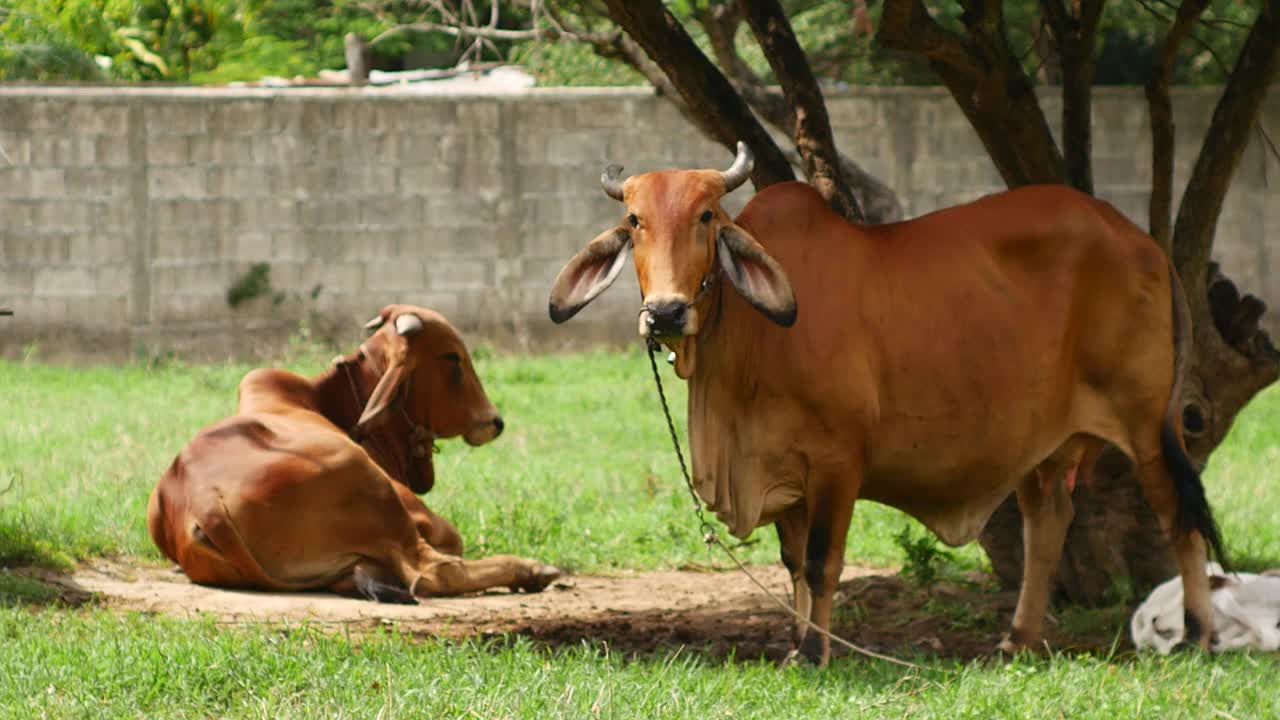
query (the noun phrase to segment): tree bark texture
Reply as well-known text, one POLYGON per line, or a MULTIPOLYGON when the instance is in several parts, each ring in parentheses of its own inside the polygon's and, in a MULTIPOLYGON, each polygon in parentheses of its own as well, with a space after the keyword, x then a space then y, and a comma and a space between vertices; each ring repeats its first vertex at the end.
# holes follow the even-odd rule
POLYGON ((1063 159, 1040 106, 1031 83, 1006 38, 1002 3, 997 0, 963 0, 966 35, 962 37, 940 26, 920 0, 886 0, 877 37, 884 47, 919 54, 928 60, 978 134, 999 173, 1010 188, 1035 183, 1062 183, 1065 178, 1063 159))
POLYGON ((1063 104, 1063 153, 1066 181, 1074 187, 1089 194, 1093 194, 1093 183, 1091 157, 1091 128, 1092 90, 1096 64, 1094 56, 1097 32, 1105 0, 1080 0, 1074 4, 1079 14, 1071 12, 1063 0, 1041 0, 1041 5, 1053 34, 1061 61, 1063 104))
MULTIPOLYGON (((715 59, 731 84, 761 120, 794 138, 796 131, 796 114, 781 93, 765 86, 764 81, 753 72, 738 53, 735 37, 743 18, 733 0, 723 0, 698 8, 694 17, 706 32, 715 59)), ((697 129, 710 140, 721 141, 723 128, 716 114, 695 113, 680 90, 661 66, 653 60, 639 44, 622 30, 595 32, 573 29, 552 3, 544 6, 566 37, 589 44, 597 55, 607 59, 622 62, 638 72, 697 129)), ((842 178, 867 223, 878 224, 902 220, 905 214, 901 202, 892 189, 867 172, 846 155, 837 154, 842 178)), ((794 150, 783 150, 788 162, 795 167, 806 170, 799 156, 794 150)), ((695 103, 694 107, 711 102, 705 98, 695 103)))
POLYGON ((852 221, 862 222, 863 216, 843 174, 823 96, 806 57, 782 8, 776 0, 739 0, 739 5, 781 86, 787 105, 793 110, 796 121, 793 138, 808 180, 839 214, 852 221))
POLYGON ((772 184, 795 179, 790 164, 742 98, 716 66, 703 54, 678 21, 659 0, 605 0, 609 14, 661 69, 679 93, 690 114, 699 118, 698 126, 712 131, 716 140, 732 151, 740 139, 750 146, 756 159, 751 178, 757 190, 772 184))
POLYGON ((1145 87, 1152 135, 1152 191, 1149 206, 1149 232, 1158 241, 1168 254, 1172 255, 1171 231, 1172 190, 1175 155, 1175 133, 1169 87, 1173 67, 1179 48, 1206 7, 1208 0, 1184 0, 1161 46, 1145 87))
MULTIPOLYGON (((767 87, 742 59, 737 50, 735 39, 742 17, 739 6, 731 2, 711 3, 696 13, 696 18, 707 34, 716 61, 759 117, 770 125, 792 137, 797 135, 797 113, 784 96, 767 87)), ((841 181, 847 185, 861 214, 861 218, 846 216, 850 220, 876 224, 900 221, 905 218, 905 211, 896 193, 845 154, 837 152, 841 181)), ((812 181, 808 168, 796 150, 784 151, 791 163, 806 173, 806 178, 812 181)))

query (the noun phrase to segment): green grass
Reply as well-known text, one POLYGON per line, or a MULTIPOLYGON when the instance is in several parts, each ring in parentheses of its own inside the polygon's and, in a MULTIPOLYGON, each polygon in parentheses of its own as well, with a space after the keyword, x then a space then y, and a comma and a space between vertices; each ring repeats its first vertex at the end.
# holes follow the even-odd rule
MULTIPOLYGON (((646 357, 639 351, 528 358, 479 353, 478 367, 489 394, 505 415, 509 430, 496 442, 475 450, 458 441, 446 442, 437 458, 437 486, 425 500, 460 527, 472 556, 506 552, 529 555, 582 572, 677 567, 691 562, 723 564, 702 545, 653 389, 646 357)), ((0 564, 33 563, 64 567, 84 558, 106 555, 161 561, 144 527, 147 496, 174 455, 199 428, 234 411, 236 384, 250 366, 170 364, 72 368, 33 363, 0 362, 0 382, 7 411, 0 418, 0 564)), ((1274 468, 1280 467, 1280 387, 1260 395, 1238 418, 1229 438, 1211 459, 1205 480, 1232 553, 1252 564, 1280 559, 1280 523, 1275 522, 1274 468)), ((905 526, 921 529, 895 510, 864 501, 856 511, 847 554, 850 561, 884 565, 903 563, 903 550, 895 539, 905 526)), ((777 543, 771 527, 755 532, 745 556, 755 563, 776 561, 777 543)), ((684 385, 664 367, 667 387, 683 438, 684 385)), ((983 567, 986 560, 975 544, 954 552, 954 562, 964 568, 983 567)), ((328 355, 312 352, 287 365, 305 374, 319 371, 328 355)))
MULTIPOLYGON (((234 626, 61 606, 46 587, 0 570, 0 717, 383 717, 577 718, 872 717, 954 718, 1280 717, 1275 656, 1108 657, 1063 655, 998 664, 922 659, 924 672, 854 659, 839 660, 824 672, 721 659, 692 647, 640 658, 620 658, 601 645, 550 650, 520 637, 458 643, 403 636, 390 631, 352 637, 331 627, 234 626)), ((671 451, 643 353, 633 352, 522 358, 479 353, 479 372, 509 426, 501 440, 477 450, 452 441, 438 457, 438 483, 426 501, 460 526, 472 555, 514 551, 585 572, 674 567, 690 562, 724 564, 703 546, 671 451)), ((0 361, 0 566, 29 563, 62 566, 104 555, 159 563, 143 522, 147 495, 175 453, 199 427, 232 411, 237 382, 248 366, 168 364, 78 368, 0 361)), ((1206 472, 1206 484, 1232 551, 1254 563, 1280 564, 1275 468, 1280 466, 1280 388, 1271 388, 1246 409, 1206 472)), ((849 540, 849 559, 890 566, 907 559, 895 536, 919 537, 921 529, 898 512, 866 502, 859 506, 849 540)), ((1066 610, 1061 622, 1118 633, 1126 619, 1112 611, 1066 610)), ((990 618, 940 600, 930 610, 989 632, 990 618)), ((764 529, 744 552, 754 562, 776 562, 776 539, 764 529)), ((984 564, 979 551, 971 545, 956 552, 946 571, 984 564)), ((309 352, 289 366, 314 373, 328 356, 309 352)), ((675 408, 684 408, 683 386, 664 369, 675 408)), ((839 611, 877 621, 854 602, 839 611)))
POLYGON ((890 717, 937 718, 1214 718, 1259 718, 1280 716, 1280 696, 1273 683, 1280 666, 1274 658, 1184 656, 1128 658, 1054 656, 1044 660, 1021 658, 1005 664, 928 661, 924 672, 859 660, 840 661, 821 673, 804 667, 780 671, 768 663, 711 660, 692 648, 658 657, 628 659, 609 654, 606 648, 584 646, 551 652, 522 639, 465 642, 422 642, 389 632, 354 638, 310 628, 234 630, 206 621, 185 622, 96 611, 61 613, 0 610, 0 718, 87 717, 566 718, 890 717))
POLYGON ((1280 471, 1280 385, 1273 385, 1255 398, 1236 419, 1227 437, 1211 456, 1204 474, 1204 480, 1210 501, 1218 517, 1229 554, 1241 569, 1280 568, 1280 471))
MULTIPOLYGON (((725 564, 701 542, 689 497, 679 473, 644 354, 640 352, 600 353, 529 358, 480 354, 478 371, 509 427, 498 441, 477 449, 449 440, 437 457, 437 484, 425 501, 460 527, 470 556, 504 553, 523 554, 581 572, 678 567, 690 562, 725 564)), ((0 498, 0 564, 34 563, 64 567, 87 557, 106 555, 161 561, 144 526, 147 496, 176 453, 199 428, 234 411, 236 385, 249 366, 164 364, 77 368, 0 361, 0 384, 10 411, 0 416, 0 488, 13 484, 0 498)), ((847 555, 853 561, 886 565, 900 563, 903 555, 893 538, 907 520, 898 511, 864 502, 856 512, 847 555)), ((753 562, 777 561, 777 540, 771 527, 756 531, 744 555, 753 562)), ((685 387, 663 364, 669 396, 683 438, 685 387)), ((327 355, 313 354, 288 366, 304 373, 319 372, 327 355)), ((957 554, 961 565, 977 568, 984 560, 973 546, 957 554)))

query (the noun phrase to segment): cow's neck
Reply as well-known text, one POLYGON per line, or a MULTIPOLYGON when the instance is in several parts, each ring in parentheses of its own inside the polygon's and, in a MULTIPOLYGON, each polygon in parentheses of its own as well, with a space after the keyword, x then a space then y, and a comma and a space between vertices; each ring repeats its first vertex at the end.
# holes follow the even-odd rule
POLYGON ((744 375, 750 367, 766 359, 753 356, 753 363, 742 363, 742 358, 754 355, 756 311, 738 296, 722 275, 709 294, 708 305, 699 332, 685 341, 692 352, 690 372, 686 377, 692 394, 694 387, 739 387, 750 379, 744 375))
MULTIPOLYGON (((344 358, 314 380, 318 410, 345 434, 351 435, 364 411, 367 402, 384 373, 380 359, 369 356, 370 349, 363 345, 355 355, 344 358)), ((430 488, 435 479, 431 455, 433 437, 428 433, 424 439, 418 437, 413 424, 406 424, 407 416, 398 410, 393 416, 357 440, 375 462, 396 481, 408 487, 423 486, 430 488), (425 478, 421 483, 410 483, 409 479, 420 475, 425 478)))
POLYGON ((709 308, 698 334, 686 341, 691 348, 694 360, 688 376, 688 403, 687 414, 690 457, 696 490, 710 508, 738 534, 750 531, 754 518, 737 518, 736 514, 746 508, 733 508, 728 485, 731 474, 728 464, 739 451, 737 422, 744 408, 738 404, 752 393, 754 365, 762 360, 751 336, 759 331, 752 318, 740 314, 756 312, 738 297, 722 278, 719 286, 713 290, 709 308))
POLYGON ((366 394, 372 390, 372 385, 365 387, 358 384, 366 380, 360 377, 360 369, 354 368, 351 374, 342 365, 335 364, 313 379, 316 410, 342 431, 349 434, 356 424, 363 411, 363 403, 357 392, 362 386, 366 394), (352 380, 357 383, 357 389, 353 391, 352 380))

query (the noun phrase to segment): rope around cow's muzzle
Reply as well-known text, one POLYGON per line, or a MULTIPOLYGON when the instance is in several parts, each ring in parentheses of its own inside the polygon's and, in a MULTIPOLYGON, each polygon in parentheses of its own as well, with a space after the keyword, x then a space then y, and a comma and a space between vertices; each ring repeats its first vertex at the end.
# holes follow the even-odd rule
POLYGON ((720 548, 729 558, 761 591, 795 619, 804 624, 811 630, 848 649, 871 658, 918 670, 930 669, 919 665, 870 650, 857 645, 828 631, 797 612, 791 604, 780 598, 760 581, 745 564, 720 538, 714 526, 705 516, 703 504, 696 491, 689 472, 669 408, 655 355, 661 346, 657 340, 649 336, 646 340, 647 352, 657 391, 675 452, 686 487, 694 504, 694 511, 699 523, 699 531, 703 536, 704 543, 720 548))

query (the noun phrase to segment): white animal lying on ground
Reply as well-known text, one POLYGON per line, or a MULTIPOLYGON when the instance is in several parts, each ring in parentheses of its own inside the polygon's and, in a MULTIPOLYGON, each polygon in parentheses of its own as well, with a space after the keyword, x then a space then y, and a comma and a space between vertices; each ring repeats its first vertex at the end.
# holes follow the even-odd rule
MULTIPOLYGON (((1213 653, 1239 649, 1280 650, 1280 571, 1269 571, 1263 575, 1241 573, 1225 574, 1219 564, 1210 562, 1206 567, 1211 583, 1211 600, 1215 612, 1213 653)), ((1180 577, 1175 577, 1155 589, 1133 614, 1130 626, 1132 640, 1139 650, 1154 649, 1161 654, 1168 654, 1184 637, 1183 591, 1180 577)))

